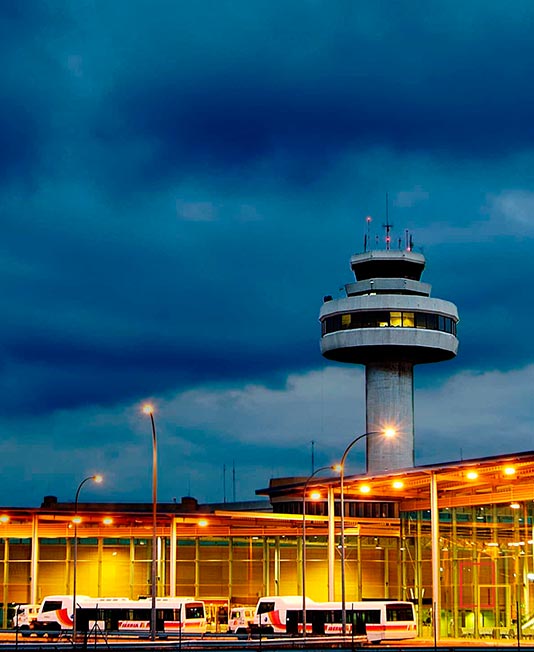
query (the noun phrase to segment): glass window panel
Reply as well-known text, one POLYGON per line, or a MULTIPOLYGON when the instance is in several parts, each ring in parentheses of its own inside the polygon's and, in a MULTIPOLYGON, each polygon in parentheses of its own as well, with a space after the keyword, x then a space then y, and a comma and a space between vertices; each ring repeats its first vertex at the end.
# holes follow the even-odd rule
POLYGON ((444 317, 440 315, 438 318, 438 330, 443 331, 445 330, 444 317))
POLYGON ((343 328, 347 328, 350 327, 351 321, 351 315, 349 314, 343 314, 342 317, 342 326, 343 328))
POLYGON ((407 327, 412 328, 415 326, 414 313, 412 312, 403 312, 402 315, 402 323, 403 327, 407 327))
POLYGON ((438 326, 437 315, 429 314, 427 314, 427 327, 428 329, 437 330, 438 326))
POLYGON ((427 327, 426 322, 426 317, 425 313, 415 313, 415 327, 417 328, 421 328, 425 329, 427 327))
POLYGON ((402 324, 402 317, 401 312, 390 312, 390 326, 395 327, 400 327, 402 324))

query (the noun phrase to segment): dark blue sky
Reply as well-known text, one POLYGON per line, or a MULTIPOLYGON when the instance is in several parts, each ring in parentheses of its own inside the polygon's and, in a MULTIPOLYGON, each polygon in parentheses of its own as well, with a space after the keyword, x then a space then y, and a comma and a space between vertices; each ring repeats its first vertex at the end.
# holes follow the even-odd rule
MULTIPOLYGON (((381 236, 386 193, 396 236, 409 229, 428 260, 424 280, 433 285, 433 295, 456 302, 460 312, 460 351, 456 361, 416 369, 416 458, 421 463, 533 448, 531 397, 534 385, 532 274, 534 234, 534 8, 530 2, 498 3, 276 1, 120 1, 38 2, 22 0, 0 6, 0 195, 1 369, 0 455, 3 477, 0 505, 37 505, 47 493, 70 501, 80 480, 97 470, 107 477, 104 486, 87 490, 87 499, 151 501, 151 425, 138 409, 147 397, 157 404, 161 501, 191 493, 201 500, 223 499, 223 465, 227 467, 226 497, 232 498, 231 468, 236 465, 236 498, 248 499, 274 475, 307 474, 312 439, 320 465, 336 460, 347 442, 364 427, 362 369, 324 363, 319 352, 318 312, 323 298, 352 280, 348 258, 362 249, 366 215, 373 216, 373 234, 381 236)), ((354 451, 354 471, 362 464, 361 452, 354 451)))

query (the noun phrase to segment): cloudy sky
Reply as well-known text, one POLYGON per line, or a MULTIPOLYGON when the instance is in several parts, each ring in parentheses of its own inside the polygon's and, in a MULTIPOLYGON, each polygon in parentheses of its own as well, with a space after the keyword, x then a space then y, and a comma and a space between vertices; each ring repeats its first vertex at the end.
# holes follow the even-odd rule
MULTIPOLYGON (((84 499, 151 501, 151 429, 139 406, 147 399, 155 401, 159 448, 159 497, 164 502, 190 494, 205 502, 226 499, 238 498, 249 499, 274 476, 308 474, 313 440, 317 466, 337 460, 349 440, 365 428, 363 369, 324 362, 320 355, 318 314, 324 294, 337 295, 350 280, 349 256, 362 250, 366 215, 372 216, 373 235, 381 238, 386 194, 396 237, 409 229, 428 262, 423 280, 433 285, 433 296, 456 302, 461 316, 459 356, 454 361, 416 368, 416 461, 420 464, 533 449, 534 359, 532 281, 534 242, 534 8, 532 3, 305 0, 112 0, 20 0, 0 5, 0 247, 1 319, 0 506, 38 506, 46 494, 72 501, 79 481, 97 471, 106 476, 104 485, 84 488, 84 499)), ((361 450, 350 459, 354 473, 362 468, 361 450)))

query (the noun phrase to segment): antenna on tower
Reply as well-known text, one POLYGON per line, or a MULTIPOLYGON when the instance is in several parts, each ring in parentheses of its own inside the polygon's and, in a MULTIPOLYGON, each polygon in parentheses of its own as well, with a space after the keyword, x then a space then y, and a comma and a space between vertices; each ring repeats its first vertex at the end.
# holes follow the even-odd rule
POLYGON ((372 220, 371 216, 367 216, 366 218, 367 228, 366 234, 364 236, 364 253, 367 252, 367 247, 370 246, 370 224, 372 220))
POLYGON ((391 228, 393 225, 389 223, 389 194, 390 193, 386 192, 386 224, 384 225, 386 237, 386 250, 390 250, 390 245, 391 239, 390 234, 391 228))

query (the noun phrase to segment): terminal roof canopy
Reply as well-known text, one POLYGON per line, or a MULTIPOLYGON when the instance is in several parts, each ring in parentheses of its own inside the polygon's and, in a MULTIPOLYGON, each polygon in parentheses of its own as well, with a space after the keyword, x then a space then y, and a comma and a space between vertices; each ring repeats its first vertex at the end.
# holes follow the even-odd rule
MULTIPOLYGON (((534 451, 448 462, 437 465, 427 465, 372 475, 363 474, 344 477, 344 492, 346 500, 389 501, 398 503, 401 512, 430 509, 430 484, 432 475, 437 479, 439 508, 500 504, 534 499, 534 451), (370 488, 364 495, 361 490, 363 485, 370 488)), ((268 488, 257 490, 257 495, 268 495, 273 502, 279 499, 301 499, 306 478, 274 479, 268 488)), ((335 495, 339 495, 339 475, 327 477, 314 477, 308 484, 308 488, 333 488, 335 495)))

